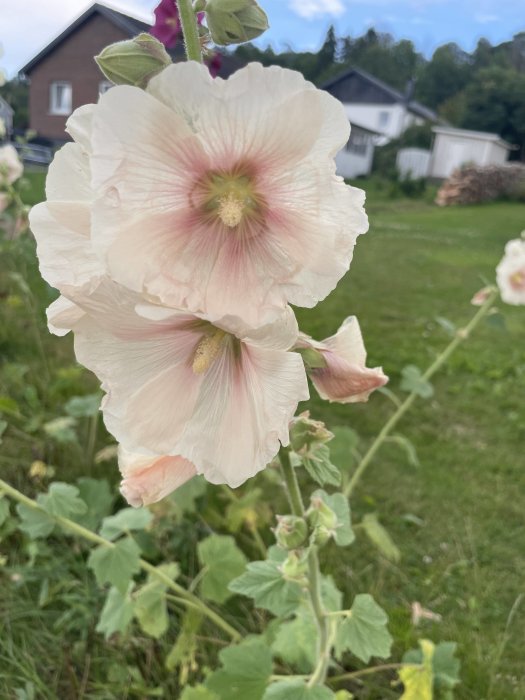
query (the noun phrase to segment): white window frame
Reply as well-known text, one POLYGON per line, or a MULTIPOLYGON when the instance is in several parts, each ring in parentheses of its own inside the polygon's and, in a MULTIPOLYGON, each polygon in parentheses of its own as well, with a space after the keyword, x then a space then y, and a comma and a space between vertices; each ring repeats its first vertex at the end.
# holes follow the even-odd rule
POLYGON ((67 116, 72 113, 72 84, 68 81, 53 81, 50 86, 50 107, 49 111, 51 115, 67 116), (59 104, 59 93, 57 89, 61 87, 64 91, 64 92, 59 104))
POLYGON ((108 80, 103 80, 99 82, 98 88, 99 94, 103 94, 108 91, 111 87, 113 87, 114 83, 108 80))

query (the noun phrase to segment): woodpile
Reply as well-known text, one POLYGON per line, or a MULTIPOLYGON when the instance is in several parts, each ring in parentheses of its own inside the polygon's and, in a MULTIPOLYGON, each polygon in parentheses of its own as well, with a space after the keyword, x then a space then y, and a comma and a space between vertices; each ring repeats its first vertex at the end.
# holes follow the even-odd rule
POLYGON ((517 164, 513 165, 487 166, 466 166, 454 171, 450 178, 444 182, 438 191, 435 201, 439 206, 447 206, 457 204, 473 204, 492 200, 504 197, 517 197, 520 193, 525 199, 525 166, 517 164))

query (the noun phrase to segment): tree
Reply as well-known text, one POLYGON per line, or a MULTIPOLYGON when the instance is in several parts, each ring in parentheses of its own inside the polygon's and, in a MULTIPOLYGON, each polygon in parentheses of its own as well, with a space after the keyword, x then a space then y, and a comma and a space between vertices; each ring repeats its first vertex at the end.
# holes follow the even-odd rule
POLYGON ((463 51, 454 43, 450 43, 438 48, 434 53, 430 62, 423 66, 418 77, 416 92, 417 98, 430 107, 437 108, 445 101, 465 88, 472 74, 470 55, 463 51))

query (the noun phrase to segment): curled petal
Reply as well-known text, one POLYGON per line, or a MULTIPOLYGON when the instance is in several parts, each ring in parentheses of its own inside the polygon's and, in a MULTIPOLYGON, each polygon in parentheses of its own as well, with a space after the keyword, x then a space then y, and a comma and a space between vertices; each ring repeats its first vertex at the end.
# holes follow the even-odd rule
POLYGON ((120 489, 122 494, 131 506, 138 507, 151 504, 160 500, 184 484, 197 473, 195 467, 187 460, 178 456, 150 456, 129 452, 119 445, 119 468, 123 477, 120 489))

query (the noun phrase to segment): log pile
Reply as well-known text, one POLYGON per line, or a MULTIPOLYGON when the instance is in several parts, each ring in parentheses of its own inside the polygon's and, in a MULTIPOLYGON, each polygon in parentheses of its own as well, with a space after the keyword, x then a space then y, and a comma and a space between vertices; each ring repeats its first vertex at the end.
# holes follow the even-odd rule
POLYGON ((443 183, 437 193, 435 203, 442 207, 456 204, 473 204, 492 200, 504 197, 518 197, 520 192, 525 199, 525 166, 517 164, 490 166, 466 166, 454 171, 450 178, 443 183))

